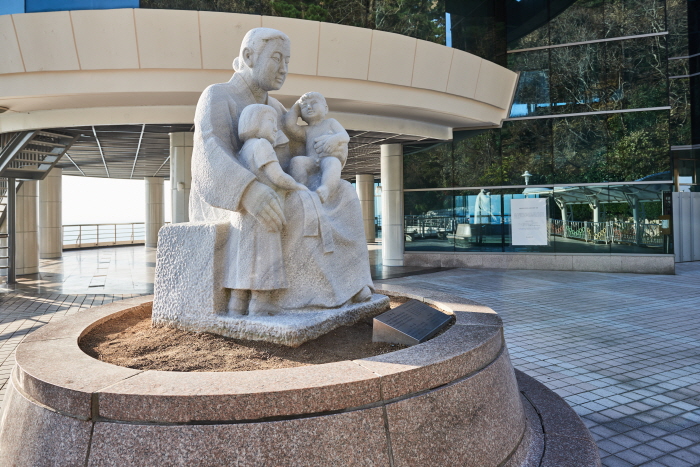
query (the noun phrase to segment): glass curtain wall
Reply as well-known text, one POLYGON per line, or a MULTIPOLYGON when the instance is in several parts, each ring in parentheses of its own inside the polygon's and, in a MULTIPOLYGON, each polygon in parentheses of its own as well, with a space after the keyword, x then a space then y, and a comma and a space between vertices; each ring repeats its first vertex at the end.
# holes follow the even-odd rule
POLYGON ((406 251, 556 252, 577 253, 672 253, 669 231, 662 227, 664 218, 663 195, 677 189, 696 190, 699 165, 693 138, 693 81, 692 32, 698 22, 689 13, 694 7, 686 0, 502 0, 489 2, 470 0, 445 4, 451 13, 451 37, 455 45, 521 73, 509 119, 498 129, 455 131, 454 141, 422 147, 415 145, 405 147, 405 173, 406 251), (513 200, 543 199, 546 234, 536 245, 519 245, 513 236, 513 200), (494 35, 503 39, 488 46, 484 42, 494 35))

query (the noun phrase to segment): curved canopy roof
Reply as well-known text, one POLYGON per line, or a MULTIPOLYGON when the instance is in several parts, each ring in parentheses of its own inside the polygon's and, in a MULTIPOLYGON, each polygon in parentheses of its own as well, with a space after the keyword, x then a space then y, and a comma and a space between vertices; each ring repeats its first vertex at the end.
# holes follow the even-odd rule
MULTIPOLYGON (((113 173, 124 173, 131 168, 140 132, 145 127, 144 155, 148 155, 150 140, 162 142, 169 127, 191 126, 198 97, 208 85, 231 79, 231 65, 246 31, 261 26, 283 30, 292 40, 292 56, 284 88, 271 94, 290 107, 300 95, 311 90, 323 93, 334 117, 349 130, 353 139, 346 173, 378 173, 378 143, 451 139, 453 128, 499 127, 506 116, 518 77, 515 73, 468 53, 436 44, 382 31, 296 19, 227 13, 169 10, 121 9, 49 12, 0 16, 0 50, 4 51, 0 66, 0 106, 9 109, 0 115, 0 133, 34 129, 81 127, 83 135, 68 155, 86 155, 90 146, 93 159, 104 166, 99 149, 89 138, 102 135, 118 146, 128 140, 127 146, 113 148, 115 164, 123 156, 122 167, 113 173)), ((141 173, 139 160, 133 176, 153 176, 150 165, 141 173)), ((62 160, 65 170, 79 172, 75 165, 62 160)), ((147 162, 163 164, 163 156, 147 162)), ((163 144, 156 151, 168 151, 163 144)))

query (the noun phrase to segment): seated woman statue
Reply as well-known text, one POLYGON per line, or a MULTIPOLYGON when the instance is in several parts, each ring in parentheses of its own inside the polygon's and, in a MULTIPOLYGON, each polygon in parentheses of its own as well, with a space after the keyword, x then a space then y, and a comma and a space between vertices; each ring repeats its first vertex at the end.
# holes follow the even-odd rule
MULTIPOLYGON (((228 82, 209 86, 203 93, 197 105, 192 163, 192 190, 190 196, 190 221, 231 222, 226 250, 223 286, 230 290, 228 313, 233 316, 252 313, 298 312, 341 307, 352 302, 362 302, 370 299, 372 286, 360 204, 354 189, 348 181, 340 180, 321 202, 317 193, 295 187, 274 187, 263 182, 241 159, 242 142, 238 130, 239 117, 248 105, 265 104, 275 110, 280 128, 287 111, 278 101, 268 95, 268 91, 280 89, 286 77, 290 55, 290 40, 283 32, 266 28, 257 28, 248 32, 243 40, 239 55, 234 61, 234 75, 228 82), (253 282, 244 288, 235 271, 255 272, 250 262, 258 260, 250 256, 280 254, 263 248, 241 249, 241 244, 256 245, 255 232, 261 229, 279 234, 282 258, 269 258, 259 264, 282 264, 287 286, 261 292, 253 282), (242 215, 256 223, 255 229, 240 221, 242 215), (251 305, 251 296, 256 298, 251 305)), ((281 132, 277 132, 272 144, 278 162, 283 169, 288 169, 290 158, 289 139, 281 132)))

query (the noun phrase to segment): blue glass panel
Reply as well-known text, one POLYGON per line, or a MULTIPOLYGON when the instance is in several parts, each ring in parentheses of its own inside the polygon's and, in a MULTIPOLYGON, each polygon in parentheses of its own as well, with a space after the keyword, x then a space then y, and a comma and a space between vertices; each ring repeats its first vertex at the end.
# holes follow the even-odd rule
POLYGON ((104 9, 129 8, 139 8, 139 0, 26 0, 26 12, 41 12, 56 11, 79 10, 104 9))
POLYGON ((0 3, 0 15, 12 14, 23 13, 25 12, 25 4, 24 0, 2 0, 0 3))

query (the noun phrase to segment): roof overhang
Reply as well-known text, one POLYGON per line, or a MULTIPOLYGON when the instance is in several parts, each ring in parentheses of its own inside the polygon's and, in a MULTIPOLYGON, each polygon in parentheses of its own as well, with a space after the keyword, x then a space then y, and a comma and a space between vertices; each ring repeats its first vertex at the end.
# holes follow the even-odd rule
POLYGON ((441 45, 381 31, 287 18, 223 13, 171 10, 122 9, 39 13, 0 16, 0 47, 4 56, 0 64, 0 106, 10 109, 0 115, 0 133, 32 129, 92 125, 192 123, 197 99, 206 86, 230 79, 232 59, 236 56, 243 36, 249 29, 260 26, 276 28, 288 34, 292 42, 292 58, 285 86, 272 94, 288 107, 302 94, 313 89, 325 95, 333 116, 349 129, 412 135, 425 138, 451 139, 453 128, 499 127, 507 114, 517 80, 517 74, 473 55, 441 45))

